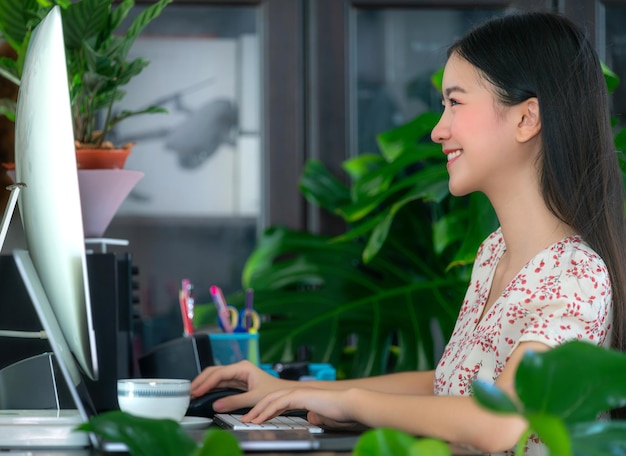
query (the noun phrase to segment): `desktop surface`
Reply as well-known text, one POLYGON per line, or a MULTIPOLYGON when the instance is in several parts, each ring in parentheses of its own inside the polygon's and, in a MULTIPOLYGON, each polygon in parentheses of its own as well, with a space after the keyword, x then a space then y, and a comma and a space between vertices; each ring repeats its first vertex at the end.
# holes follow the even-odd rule
MULTIPOLYGON (((24 455, 26 454, 34 456, 102 456, 116 454, 121 456, 126 453, 110 453, 99 451, 95 449, 88 448, 86 449, 50 450, 45 450, 37 449, 24 451, 25 449, 9 451, 2 451, 2 455, 24 455)), ((262 452, 254 451, 256 452, 244 452, 243 455, 276 456, 344 456, 351 455, 352 451, 322 451, 304 452, 300 451, 288 452, 278 452, 274 451, 262 452)), ((482 453, 473 453, 466 450, 452 448, 454 455, 462 456, 467 455, 478 455, 482 453)))

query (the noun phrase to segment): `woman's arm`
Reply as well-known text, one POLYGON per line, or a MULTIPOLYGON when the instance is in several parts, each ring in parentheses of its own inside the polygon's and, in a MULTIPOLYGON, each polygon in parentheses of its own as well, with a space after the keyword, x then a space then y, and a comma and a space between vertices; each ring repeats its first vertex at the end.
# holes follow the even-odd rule
POLYGON ((247 361, 243 361, 238 363, 226 366, 215 366, 207 368, 193 380, 191 387, 191 394, 195 397, 201 396, 212 389, 220 387, 230 387, 242 389, 245 393, 224 397, 215 402, 213 406, 216 411, 224 412, 240 408, 253 406, 264 397, 275 391, 302 388, 312 388, 330 390, 346 390, 350 388, 359 388, 381 392, 420 395, 433 395, 434 371, 408 372, 371 377, 352 380, 328 381, 309 381, 303 382, 279 379, 267 373, 247 361))
MULTIPOLYGON (((436 437, 452 443, 467 444, 486 452, 504 451, 514 446, 528 426, 523 418, 492 413, 484 409, 471 397, 404 394, 361 388, 364 383, 352 381, 343 384, 350 386, 344 390, 316 388, 305 383, 295 388, 274 391, 266 396, 244 417, 244 421, 263 422, 287 410, 298 409, 309 410, 309 420, 315 424, 336 428, 353 427, 356 422, 371 428, 386 427, 398 429, 415 435, 436 437)), ((502 374, 496 384, 515 398, 513 386, 514 374, 525 350, 545 351, 548 347, 542 343, 526 342, 519 345, 512 353, 502 374)), ((400 384, 409 377, 399 376, 400 384)))
POLYGON ((433 395, 434 381, 434 371, 411 371, 350 380, 330 381, 321 381, 301 382, 300 386, 307 387, 314 387, 323 389, 342 390, 353 388, 367 389, 384 393, 410 394, 417 395, 433 395))
POLYGON ((371 428, 391 428, 403 431, 416 436, 425 436, 438 438, 448 442, 469 445, 485 452, 497 452, 506 450, 514 446, 526 428, 526 422, 520 417, 493 414, 480 407, 473 398, 454 396, 421 396, 385 393, 357 388, 341 391, 310 388, 299 388, 291 390, 281 390, 269 395, 258 403, 242 420, 257 423, 263 422, 287 410, 295 408, 309 409, 308 418, 312 423, 328 428, 337 429, 352 429, 359 425, 371 428))

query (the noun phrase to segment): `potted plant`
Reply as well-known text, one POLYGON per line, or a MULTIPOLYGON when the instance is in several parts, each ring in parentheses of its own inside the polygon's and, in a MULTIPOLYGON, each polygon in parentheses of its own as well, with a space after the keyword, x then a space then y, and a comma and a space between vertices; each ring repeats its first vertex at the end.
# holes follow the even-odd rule
MULTIPOLYGON (((307 199, 343 219, 349 229, 335 238, 273 226, 264 232, 245 265, 242 277, 243 289, 255 289, 255 308, 269 320, 263 323, 260 341, 263 362, 291 361, 300 346, 308 347, 312 362, 330 363, 337 367, 337 377, 363 377, 391 371, 434 368, 444 340, 450 336, 469 278, 470 267, 479 244, 497 225, 494 212, 484 196, 478 193, 462 199, 449 195, 445 157, 439 147, 425 140, 440 115, 428 112, 398 128, 378 136, 382 154, 362 155, 343 162, 351 184, 345 184, 331 174, 323 164, 314 160, 307 163, 300 182, 300 189, 307 199)), ((215 323, 215 307, 197 305, 196 322, 198 327, 215 323)), ((229 304, 244 305, 242 293, 229 296, 229 304)))
POLYGON ((74 133, 77 151, 89 150, 87 162, 83 163, 79 157, 78 167, 82 169, 108 167, 121 169, 132 144, 114 145, 106 140, 107 134, 115 124, 126 118, 141 114, 166 112, 162 108, 153 106, 135 111, 114 112, 114 104, 125 96, 123 87, 147 66, 148 62, 142 58, 127 61, 130 48, 139 34, 173 0, 160 0, 147 7, 132 21, 125 33, 119 35, 117 31, 134 6, 134 0, 125 0, 115 7, 112 0, 82 0, 75 2, 68 0, 0 0, 0 35, 17 51, 17 59, 0 58, 0 74, 19 85, 23 61, 32 30, 47 14, 53 6, 60 5, 62 12, 69 90, 72 109, 74 133), (112 165, 101 165, 91 157, 102 150, 106 151, 104 156, 108 158, 119 157, 112 165))
MULTIPOLYGON (((66 62, 78 171, 85 237, 100 239, 117 210, 135 185, 143 176, 142 172, 123 169, 133 143, 118 145, 107 141, 107 135, 118 122, 135 115, 167 112, 162 108, 154 106, 133 111, 114 111, 115 104, 126 96, 123 87, 149 64, 141 57, 128 61, 128 52, 139 34, 173 0, 160 0, 143 9, 130 23, 124 33, 118 32, 134 6, 134 0, 115 2, 111 0, 0 0, 0 37, 15 50, 18 58, 0 57, 0 75, 19 85, 24 59, 33 30, 48 14, 53 7, 60 7, 62 17, 66 62)), ((0 100, 1 113, 14 120, 15 116, 14 104, 0 100)))

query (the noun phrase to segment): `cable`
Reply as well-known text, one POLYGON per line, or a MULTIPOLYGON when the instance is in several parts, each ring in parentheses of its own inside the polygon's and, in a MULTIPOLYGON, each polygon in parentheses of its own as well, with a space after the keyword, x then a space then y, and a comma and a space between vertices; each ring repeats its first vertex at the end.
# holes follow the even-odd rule
POLYGON ((0 337, 22 338, 39 339, 48 339, 46 332, 43 330, 36 332, 19 331, 7 330, 0 330, 0 337))

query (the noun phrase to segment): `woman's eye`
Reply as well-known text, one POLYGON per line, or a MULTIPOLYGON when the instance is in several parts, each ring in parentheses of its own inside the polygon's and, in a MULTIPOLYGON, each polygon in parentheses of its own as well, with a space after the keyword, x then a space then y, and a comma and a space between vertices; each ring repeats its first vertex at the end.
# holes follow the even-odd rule
POLYGON ((451 107, 455 106, 459 104, 459 102, 455 99, 449 98, 451 99, 442 99, 442 104, 444 111, 447 106, 451 107))

